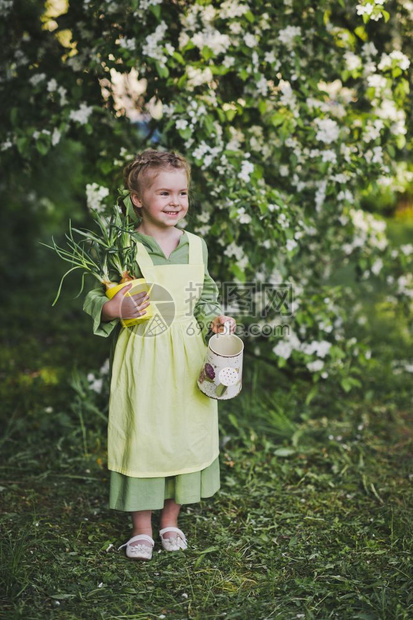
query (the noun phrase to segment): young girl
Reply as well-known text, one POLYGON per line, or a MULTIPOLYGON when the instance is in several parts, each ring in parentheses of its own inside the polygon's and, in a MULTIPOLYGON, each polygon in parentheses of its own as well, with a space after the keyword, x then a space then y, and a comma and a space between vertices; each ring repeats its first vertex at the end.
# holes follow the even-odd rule
POLYGON ((152 535, 151 512, 160 509, 160 535, 162 547, 169 552, 188 548, 185 534, 177 527, 181 505, 197 502, 213 495, 220 487, 217 401, 207 397, 198 389, 196 381, 205 356, 206 346, 199 325, 209 325, 214 333, 222 331, 224 323, 230 322, 230 331, 235 331, 235 319, 223 315, 217 300, 217 287, 207 271, 207 249, 203 239, 176 226, 188 212, 188 188, 190 180, 190 166, 183 157, 175 153, 149 150, 139 155, 123 170, 127 196, 124 201, 126 215, 136 221, 136 230, 133 235, 136 244, 137 276, 154 285, 150 300, 146 293, 125 296, 131 285, 126 286, 109 301, 101 288, 95 289, 86 296, 84 310, 94 318, 94 333, 106 337, 117 327, 116 345, 112 354, 108 434, 108 465, 110 472, 110 508, 132 513, 133 530, 131 539, 124 545, 128 557, 136 559, 151 559, 154 542, 152 535), (121 328, 119 320, 144 317, 150 302, 152 310, 170 308, 162 320, 162 329, 149 329, 151 319, 141 321, 135 326, 121 328))

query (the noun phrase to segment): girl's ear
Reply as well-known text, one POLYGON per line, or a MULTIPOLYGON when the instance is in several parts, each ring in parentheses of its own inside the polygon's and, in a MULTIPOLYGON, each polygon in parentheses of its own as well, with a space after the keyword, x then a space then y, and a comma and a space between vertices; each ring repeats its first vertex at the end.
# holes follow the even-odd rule
POLYGON ((132 202, 135 207, 142 207, 142 203, 137 194, 131 194, 131 198, 132 202))

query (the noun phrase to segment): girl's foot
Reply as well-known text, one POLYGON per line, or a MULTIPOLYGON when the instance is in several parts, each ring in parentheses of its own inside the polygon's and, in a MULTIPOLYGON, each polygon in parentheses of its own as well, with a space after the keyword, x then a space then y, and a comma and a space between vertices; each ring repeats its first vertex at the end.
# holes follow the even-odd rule
POLYGON ((160 530, 159 534, 161 539, 162 546, 165 550, 170 551, 177 551, 181 549, 183 550, 187 549, 187 541, 184 533, 178 528, 174 526, 169 526, 171 527, 166 527, 160 530))
POLYGON ((137 559, 150 560, 152 557, 152 552, 154 545, 153 539, 149 536, 145 534, 139 534, 134 536, 126 543, 120 546, 119 549, 126 547, 126 557, 133 559, 137 559))

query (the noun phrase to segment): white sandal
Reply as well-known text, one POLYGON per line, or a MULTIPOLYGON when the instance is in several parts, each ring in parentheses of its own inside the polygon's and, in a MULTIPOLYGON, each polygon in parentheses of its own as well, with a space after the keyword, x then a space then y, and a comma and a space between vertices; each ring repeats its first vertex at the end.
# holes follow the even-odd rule
POLYGON ((153 539, 149 536, 144 534, 140 534, 133 537, 128 541, 124 544, 119 547, 118 550, 126 546, 126 557, 133 559, 137 559, 150 560, 152 557, 152 551, 155 543, 153 539), (139 540, 144 541, 151 543, 151 547, 145 544, 138 544, 136 545, 130 544, 139 540))
POLYGON ((173 527, 167 527, 160 530, 159 532, 161 540, 162 546, 166 551, 175 551, 187 549, 187 541, 185 536, 183 532, 179 528, 173 527), (178 535, 166 539, 163 535, 167 532, 174 532, 178 535))

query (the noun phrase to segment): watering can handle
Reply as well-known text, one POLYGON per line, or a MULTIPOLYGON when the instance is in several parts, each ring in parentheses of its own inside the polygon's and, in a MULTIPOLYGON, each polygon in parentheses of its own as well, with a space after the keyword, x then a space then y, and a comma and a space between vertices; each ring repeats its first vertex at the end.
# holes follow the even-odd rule
POLYGON ((221 333, 224 335, 230 335, 230 321, 226 321, 223 325, 224 331, 221 333))

